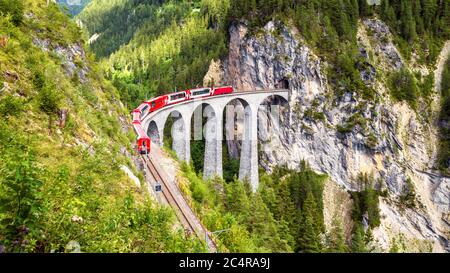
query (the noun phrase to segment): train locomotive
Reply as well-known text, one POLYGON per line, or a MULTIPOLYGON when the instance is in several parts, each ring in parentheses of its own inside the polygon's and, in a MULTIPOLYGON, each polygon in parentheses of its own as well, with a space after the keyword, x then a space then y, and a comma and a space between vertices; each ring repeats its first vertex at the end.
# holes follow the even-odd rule
POLYGON ((229 94, 234 92, 233 87, 229 86, 223 87, 209 87, 190 89, 184 91, 163 95, 144 102, 137 108, 132 111, 133 123, 133 127, 137 137, 137 147, 138 153, 144 155, 150 153, 151 140, 143 129, 141 122, 148 114, 167 106, 191 100, 202 99, 213 96, 224 95, 229 94))

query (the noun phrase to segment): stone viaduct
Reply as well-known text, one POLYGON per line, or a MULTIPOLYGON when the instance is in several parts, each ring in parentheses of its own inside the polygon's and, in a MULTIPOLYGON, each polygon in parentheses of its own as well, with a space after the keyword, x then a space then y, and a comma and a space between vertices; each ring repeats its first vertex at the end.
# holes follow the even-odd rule
POLYGON ((242 141, 240 157, 239 179, 249 181, 254 191, 256 190, 259 182, 258 167, 258 110, 262 103, 273 97, 281 98, 287 102, 289 98, 289 90, 284 89, 270 90, 240 92, 191 100, 168 106, 146 115, 142 119, 143 128, 151 138, 153 143, 162 146, 163 144, 164 131, 169 115, 173 117, 172 132, 172 148, 180 160, 190 161, 190 143, 192 133, 194 134, 194 139, 200 139, 204 131, 205 143, 205 149, 203 175, 206 179, 217 175, 221 177, 223 173, 222 158, 222 148, 224 113, 226 117, 225 130, 225 136, 227 140, 232 139, 234 135, 234 122, 229 122, 230 117, 234 120, 235 114, 228 112, 233 111, 240 112, 229 105, 235 100, 240 101, 243 124, 242 141), (194 127, 194 132, 191 131, 191 124, 201 124, 206 119, 205 127, 198 130, 194 127))

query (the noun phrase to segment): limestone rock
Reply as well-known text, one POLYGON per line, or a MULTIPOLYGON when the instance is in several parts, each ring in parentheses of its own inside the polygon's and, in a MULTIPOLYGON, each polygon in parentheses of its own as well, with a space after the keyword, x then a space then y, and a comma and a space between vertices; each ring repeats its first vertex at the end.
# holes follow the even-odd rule
MULTIPOLYGON (((283 24, 272 21, 266 24, 258 36, 249 36, 246 23, 236 23, 230 26, 229 54, 222 63, 221 82, 231 85, 240 91, 276 88, 282 86, 291 90, 288 113, 283 115, 281 124, 275 124, 273 116, 260 114, 258 118, 258 136, 260 140, 260 163, 269 173, 277 164, 286 164, 292 168, 298 168, 301 160, 305 160, 316 172, 325 173, 336 183, 346 190, 359 190, 354 178, 360 173, 374 174, 375 179, 381 179, 389 195, 389 202, 384 202, 382 212, 382 224, 373 234, 386 250, 394 233, 403 231, 408 238, 433 242, 434 251, 444 251, 449 238, 445 235, 450 227, 441 218, 450 212, 450 191, 447 178, 421 173, 432 165, 431 150, 435 149, 435 143, 429 139, 429 127, 421 125, 414 111, 404 104, 396 104, 387 99, 380 103, 366 103, 355 94, 344 92, 342 97, 335 100, 330 98, 330 88, 323 72, 325 64, 308 46, 304 45, 296 30, 287 28, 283 24), (409 177, 414 185, 418 197, 423 207, 409 210, 402 215, 395 203, 409 177), (359 115, 366 122, 365 126, 356 125, 347 132, 341 132, 337 129, 359 115), (305 112, 309 110, 324 113, 325 119, 321 120, 305 119, 305 112), (370 134, 377 140, 373 147, 367 143, 370 134)), ((368 43, 381 57, 387 68, 392 70, 399 69, 405 65, 398 51, 392 42, 389 28, 378 19, 365 19, 361 27, 370 29, 374 36, 368 43)), ((369 64, 365 64, 360 71, 362 79, 368 84, 382 84, 377 82, 375 68, 369 64)), ((228 150, 234 151, 238 149, 237 142, 232 142, 228 150)), ((366 55, 365 48, 361 53, 366 55)))

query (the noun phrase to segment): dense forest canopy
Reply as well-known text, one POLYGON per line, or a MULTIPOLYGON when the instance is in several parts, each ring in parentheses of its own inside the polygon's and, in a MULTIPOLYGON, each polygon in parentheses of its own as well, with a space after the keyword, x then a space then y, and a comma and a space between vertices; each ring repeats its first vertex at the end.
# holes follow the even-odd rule
MULTIPOLYGON (((255 30, 269 21, 274 19, 295 25, 310 45, 333 65, 328 76, 331 82, 342 89, 360 92, 366 99, 374 100, 375 92, 363 84, 356 69, 360 59, 356 38, 358 20, 370 17, 377 17, 385 21, 394 33, 395 42, 406 59, 411 58, 411 52, 416 52, 424 63, 433 64, 444 40, 449 38, 450 6, 449 1, 431 0, 407 0, 395 1, 383 0, 380 5, 368 5, 365 0, 322 0, 300 1, 278 0, 203 0, 185 1, 181 0, 157 1, 93 0, 79 16, 90 35, 99 34, 99 38, 91 43, 91 47, 99 58, 103 59, 107 75, 121 92, 123 101, 132 108, 144 99, 158 95, 202 84, 204 75, 208 68, 210 60, 220 58, 226 54, 228 31, 229 24, 246 19, 251 29, 255 30)), ((394 89, 394 98, 408 101, 413 107, 423 94, 419 93, 405 96, 400 89, 397 93, 394 89)))

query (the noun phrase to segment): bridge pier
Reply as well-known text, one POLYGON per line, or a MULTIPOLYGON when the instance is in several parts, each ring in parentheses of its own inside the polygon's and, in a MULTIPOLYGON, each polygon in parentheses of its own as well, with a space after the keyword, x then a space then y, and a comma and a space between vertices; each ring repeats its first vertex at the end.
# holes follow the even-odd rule
POLYGON ((258 166, 257 125, 257 111, 253 109, 252 110, 250 105, 247 105, 244 110, 245 114, 244 120, 245 128, 242 141, 241 155, 240 159, 239 180, 243 181, 245 180, 249 182, 253 190, 256 191, 259 183, 258 166))
POLYGON ((222 177, 222 138, 219 134, 221 127, 222 122, 221 113, 214 112, 213 108, 210 106, 205 107, 205 113, 208 119, 205 125, 205 152, 204 159, 203 178, 206 179, 216 176, 222 177))
POLYGON ((185 119, 180 115, 173 115, 174 121, 172 127, 172 148, 175 152, 178 158, 183 161, 189 162, 190 156, 190 126, 186 124, 185 119))

